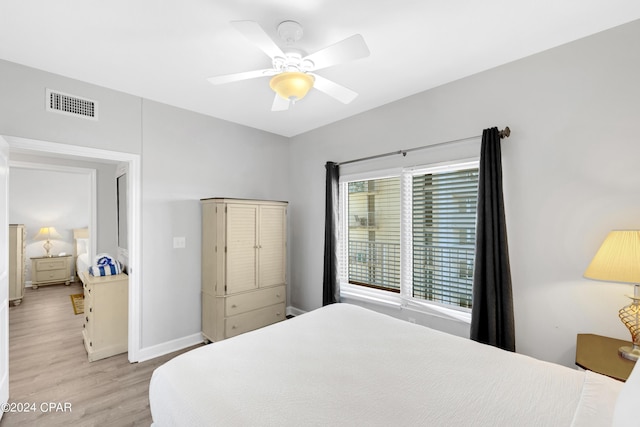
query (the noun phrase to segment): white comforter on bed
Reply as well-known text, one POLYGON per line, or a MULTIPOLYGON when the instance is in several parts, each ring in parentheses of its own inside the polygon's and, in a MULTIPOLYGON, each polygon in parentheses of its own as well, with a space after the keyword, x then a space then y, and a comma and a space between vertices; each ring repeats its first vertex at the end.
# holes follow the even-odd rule
POLYGON ((334 304, 268 327, 196 349, 175 358, 155 370, 150 383, 150 404, 155 426, 408 426, 610 426, 615 400, 622 384, 601 375, 576 370, 504 351, 347 304, 334 304))
POLYGON ((76 260, 76 274, 78 277, 82 277, 80 273, 83 272, 88 271, 90 265, 87 253, 81 253, 83 254, 79 254, 76 260))

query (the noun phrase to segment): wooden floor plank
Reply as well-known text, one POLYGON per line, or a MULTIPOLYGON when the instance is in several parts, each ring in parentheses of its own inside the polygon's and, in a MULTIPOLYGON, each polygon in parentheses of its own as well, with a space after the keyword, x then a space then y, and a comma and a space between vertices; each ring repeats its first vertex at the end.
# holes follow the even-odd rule
POLYGON ((9 357, 10 403, 35 404, 36 412, 5 413, 0 423, 2 427, 31 425, 56 426, 149 426, 152 422, 148 399, 148 384, 154 369, 187 349, 141 363, 129 364, 126 353, 89 363, 82 339, 83 316, 74 314, 69 295, 82 293, 81 283, 73 283, 69 286, 57 285, 41 287, 37 291, 27 287, 22 304, 9 308, 9 357), (71 405, 71 411, 49 411, 49 402, 71 405))

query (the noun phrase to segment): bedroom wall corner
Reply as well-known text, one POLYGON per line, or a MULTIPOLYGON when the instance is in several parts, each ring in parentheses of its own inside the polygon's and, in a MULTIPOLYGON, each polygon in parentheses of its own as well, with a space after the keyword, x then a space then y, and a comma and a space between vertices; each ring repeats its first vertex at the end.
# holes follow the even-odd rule
POLYGON ((214 197, 283 200, 289 200, 288 181, 288 138, 253 129, 152 101, 143 100, 143 145, 142 166, 143 180, 142 209, 143 257, 141 269, 143 273, 142 306, 142 354, 160 351, 164 343, 181 342, 181 337, 191 337, 201 330, 201 261, 201 212, 200 199, 214 197), (173 237, 185 237, 186 248, 172 248, 173 237))
POLYGON ((626 303, 625 292, 631 292, 623 285, 604 284, 581 278, 585 269, 607 233, 616 228, 640 229, 640 170, 636 164, 640 154, 638 138, 640 56, 636 41, 640 38, 640 20, 435 88, 293 138, 291 145, 291 192, 295 215, 292 233, 292 305, 311 311, 321 305, 324 207, 324 163, 329 160, 338 162, 366 156, 477 135, 486 127, 509 125, 512 130, 511 137, 503 142, 504 187, 514 292, 517 351, 545 360, 574 367, 576 333, 593 333, 628 340, 629 334, 617 317, 617 311, 626 303))
MULTIPOLYGON (((25 256, 27 260, 32 257, 44 256, 45 252, 42 246, 42 241, 34 241, 33 239, 41 227, 52 226, 61 234, 61 239, 52 240, 52 252, 55 256, 60 253, 74 254, 73 229, 86 226, 89 220, 90 181, 90 176, 80 173, 16 167, 10 163, 9 198, 9 221, 13 223, 24 224, 26 232, 25 251, 25 256)), ((28 287, 31 283, 31 263, 26 261, 26 272, 25 276, 28 287)))
MULTIPOLYGON (((116 202, 114 191, 114 176, 116 168, 115 164, 92 162, 84 160, 66 159, 58 157, 48 157, 44 155, 35 155, 20 153, 12 153, 11 162, 19 162, 23 163, 41 165, 45 168, 52 167, 91 169, 95 170, 96 178, 96 203, 97 217, 100 218, 98 230, 96 230, 96 253, 105 253, 116 254, 117 244, 115 235, 117 226, 116 213, 113 208, 116 202)), ((77 203, 75 189, 69 188, 67 193, 60 192, 60 200, 70 200, 70 203, 77 203)), ((33 197, 28 194, 33 187, 28 187, 27 191, 15 198, 19 200, 26 197, 33 197)), ((77 228, 83 228, 90 224, 88 216, 83 223, 78 222, 77 228)), ((7 140, 11 143, 21 138, 8 137, 7 140)), ((77 210, 70 206, 65 208, 74 214, 77 210)), ((59 187, 53 186, 54 189, 59 187)), ((28 209, 28 206, 23 208, 28 209)))

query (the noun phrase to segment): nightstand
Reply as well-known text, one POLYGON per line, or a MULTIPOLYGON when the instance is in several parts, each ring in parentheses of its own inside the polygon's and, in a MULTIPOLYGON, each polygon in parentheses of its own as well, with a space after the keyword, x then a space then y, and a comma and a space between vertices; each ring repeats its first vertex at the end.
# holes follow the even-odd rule
POLYGON ((621 357, 618 353, 618 348, 624 345, 629 345, 630 343, 626 341, 593 334, 578 334, 576 348, 576 364, 582 368, 608 376, 621 381, 626 381, 636 362, 621 357))
POLYGON ((32 269, 31 270, 32 288, 36 289, 40 286, 59 283, 63 283, 68 286, 71 282, 71 266, 73 257, 70 255, 62 255, 64 256, 41 257, 35 257, 31 258, 32 269))

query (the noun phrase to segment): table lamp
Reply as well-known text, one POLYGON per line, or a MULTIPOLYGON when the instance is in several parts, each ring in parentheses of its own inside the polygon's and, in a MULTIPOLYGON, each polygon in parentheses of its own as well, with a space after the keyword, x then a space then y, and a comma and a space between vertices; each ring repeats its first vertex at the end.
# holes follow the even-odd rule
POLYGON ((47 240, 43 245, 44 250, 45 249, 47 257, 52 257, 50 251, 53 245, 51 244, 50 239, 61 239, 61 236, 54 227, 42 227, 39 231, 33 239, 37 241, 47 240))
POLYGON ((622 308, 619 312, 620 319, 631 332, 633 346, 623 346, 619 348, 619 354, 624 358, 635 361, 640 357, 640 230, 615 230, 610 232, 591 262, 584 274, 585 278, 610 282, 630 283, 634 285, 634 295, 630 296, 632 303, 622 308))

